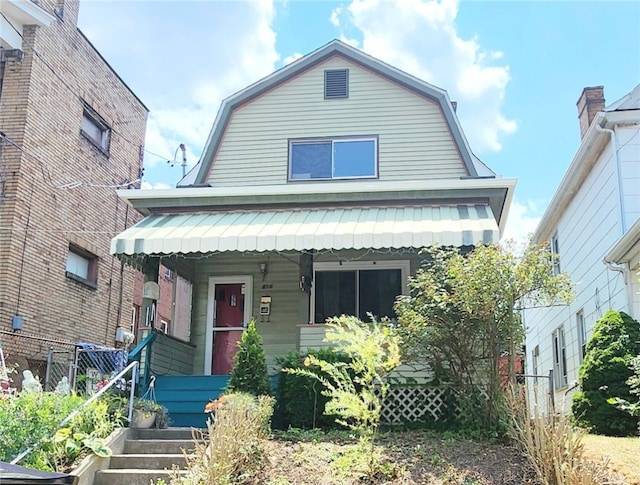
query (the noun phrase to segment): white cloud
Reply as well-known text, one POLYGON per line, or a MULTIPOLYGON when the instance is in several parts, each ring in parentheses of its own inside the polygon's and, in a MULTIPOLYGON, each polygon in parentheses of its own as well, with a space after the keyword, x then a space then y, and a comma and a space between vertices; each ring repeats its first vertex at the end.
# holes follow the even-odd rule
POLYGON ((287 65, 299 59, 304 56, 301 53, 297 52, 295 52, 295 53, 291 55, 284 58, 283 63, 285 65, 287 65))
POLYGON ((159 190, 172 188, 172 186, 168 184, 161 182, 160 182, 153 184, 147 181, 143 181, 141 184, 141 189, 148 190, 159 190))
POLYGON ((509 211, 507 222, 503 236, 503 240, 513 240, 519 243, 524 243, 528 241, 529 237, 535 230, 541 218, 541 204, 530 200, 525 203, 520 202, 514 198, 509 211))
POLYGON ((448 91, 450 99, 458 102, 458 114, 472 149, 478 153, 502 150, 501 138, 517 130, 517 124, 500 111, 509 77, 509 66, 494 64, 503 58, 503 53, 484 49, 476 37, 465 39, 458 33, 455 21, 458 13, 458 2, 454 0, 405 0, 394 2, 378 0, 352 0, 348 7, 336 7, 329 20, 344 31, 352 32, 354 28, 362 35, 362 49, 374 56, 448 91))
POLYGON ((276 34, 272 27, 274 9, 273 0, 242 2, 190 2, 176 15, 174 2, 118 2, 118 8, 112 8, 111 2, 81 2, 80 27, 119 74, 150 109, 145 148, 161 157, 147 153, 145 157, 145 177, 149 178, 159 166, 172 158, 180 142, 187 145, 189 165, 193 165, 199 156, 223 99, 274 71, 280 58, 275 48, 276 34))

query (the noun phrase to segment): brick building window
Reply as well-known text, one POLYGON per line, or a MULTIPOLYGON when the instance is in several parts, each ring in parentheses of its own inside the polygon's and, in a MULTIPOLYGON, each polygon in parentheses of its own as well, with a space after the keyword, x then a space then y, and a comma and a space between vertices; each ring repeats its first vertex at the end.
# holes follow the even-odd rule
POLYGON ((95 111, 85 104, 83 111, 80 133, 87 139, 104 153, 108 156, 111 130, 108 125, 95 111))
POLYGON ((98 257, 85 250, 74 245, 70 245, 68 251, 66 265, 66 276, 69 278, 79 282, 94 289, 97 288, 97 269, 98 257))

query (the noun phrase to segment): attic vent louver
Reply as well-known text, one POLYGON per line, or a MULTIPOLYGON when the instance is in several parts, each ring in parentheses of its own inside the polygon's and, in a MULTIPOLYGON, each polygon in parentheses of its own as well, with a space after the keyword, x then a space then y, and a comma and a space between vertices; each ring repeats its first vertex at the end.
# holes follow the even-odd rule
POLYGON ((339 70, 327 70, 324 72, 325 76, 325 99, 342 98, 348 98, 348 69, 341 69, 339 70))

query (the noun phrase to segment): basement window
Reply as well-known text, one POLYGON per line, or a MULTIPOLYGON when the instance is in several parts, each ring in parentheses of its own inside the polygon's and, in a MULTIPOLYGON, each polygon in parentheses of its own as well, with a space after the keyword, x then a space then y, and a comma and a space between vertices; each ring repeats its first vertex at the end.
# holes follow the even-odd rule
POLYGON ((74 280, 93 289, 97 289, 97 269, 98 257, 95 255, 75 245, 70 245, 67 253, 66 270, 65 274, 67 278, 74 280))
POLYGON ((337 70, 324 70, 324 95, 325 99, 344 98, 348 98, 349 93, 348 86, 348 82, 349 78, 348 73, 348 69, 341 69, 337 70))
POLYGON ((83 111, 80 133, 96 147, 106 155, 108 156, 110 140, 111 130, 107 123, 95 111, 85 104, 83 111))

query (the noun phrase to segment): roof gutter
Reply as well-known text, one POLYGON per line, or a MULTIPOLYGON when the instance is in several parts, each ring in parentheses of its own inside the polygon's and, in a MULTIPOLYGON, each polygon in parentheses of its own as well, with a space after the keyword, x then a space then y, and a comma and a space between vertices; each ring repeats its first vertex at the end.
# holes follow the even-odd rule
POLYGON ((625 233, 627 228, 626 221, 626 217, 624 201, 623 186, 621 172, 620 160, 618 152, 618 146, 616 128, 617 124, 613 123, 613 129, 608 128, 604 128, 598 124, 595 125, 596 130, 601 133, 605 132, 609 134, 611 140, 613 156, 615 161, 616 177, 618 192, 621 229, 621 236, 625 233))

